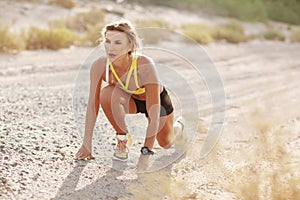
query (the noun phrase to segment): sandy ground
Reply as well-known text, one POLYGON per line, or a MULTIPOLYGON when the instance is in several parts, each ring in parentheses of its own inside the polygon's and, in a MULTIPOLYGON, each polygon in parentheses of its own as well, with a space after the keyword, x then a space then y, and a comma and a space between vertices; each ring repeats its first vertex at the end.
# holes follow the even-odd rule
MULTIPOLYGON (((191 125, 188 131, 190 145, 186 151, 178 152, 173 148, 164 151, 156 145, 157 154, 151 159, 152 173, 137 174, 135 168, 146 123, 142 115, 129 116, 128 125, 133 135, 133 143, 130 147, 130 160, 126 163, 113 162, 111 158, 116 141, 113 135, 114 131, 101 110, 94 133, 93 150, 96 160, 74 162, 73 157, 81 143, 84 113, 86 102, 88 83, 88 72, 89 64, 97 55, 94 48, 72 48, 55 51, 42 50, 38 51, 25 51, 17 55, 0 54, 0 199, 242 199, 241 195, 228 186, 235 186, 236 170, 243 168, 247 163, 264 161, 254 149, 258 141, 257 130, 261 130, 266 126, 273 127, 280 126, 287 135, 282 145, 288 150, 286 156, 292 174, 296 177, 300 177, 296 169, 300 168, 300 118, 299 114, 300 76, 300 61, 299 57, 300 45, 280 42, 254 41, 237 45, 218 43, 205 46, 199 55, 199 46, 176 43, 161 44, 155 47, 181 50, 187 59, 201 67, 206 67, 209 61, 208 56, 220 74, 226 96, 226 108, 216 110, 221 113, 225 111, 226 117, 223 123, 222 134, 215 151, 205 158, 200 159, 200 150, 207 135, 207 129, 213 126, 211 119, 212 107, 209 91, 205 83, 207 77, 198 75, 194 69, 175 56, 159 50, 149 51, 160 67, 162 79, 169 89, 176 108, 176 114, 185 113, 191 125), (191 87, 193 96, 183 92, 188 91, 187 86, 191 87), (184 82, 174 81, 174 76, 180 78, 184 82), (167 76, 171 72, 176 72, 171 76, 167 76)), ((25 10, 22 15, 26 16, 28 8, 25 3, 21 9, 25 10)), ((268 193, 262 189, 262 199, 268 198, 268 193)), ((260 168, 263 170, 276 170, 268 166, 260 168)), ((270 163, 276 163, 281 159, 277 158, 270 163)), ((197 21, 198 15, 189 19, 197 21)), ((52 8, 42 6, 40 10, 52 8)), ((171 16, 173 10, 167 10, 171 16)), ((65 14, 66 10, 60 10, 61 13, 65 14)), ((202 21, 210 21, 202 17, 202 21)), ((270 148, 276 149, 270 143, 270 148)), ((299 187, 299 181, 294 184, 299 187)), ((143 12, 136 8, 136 12, 143 12)))

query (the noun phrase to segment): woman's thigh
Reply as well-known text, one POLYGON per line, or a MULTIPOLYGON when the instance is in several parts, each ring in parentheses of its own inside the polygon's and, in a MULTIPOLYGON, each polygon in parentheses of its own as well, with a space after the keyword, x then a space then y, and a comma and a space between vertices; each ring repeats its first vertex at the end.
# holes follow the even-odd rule
POLYGON ((101 105, 104 110, 111 110, 112 113, 114 109, 119 110, 120 108, 124 109, 126 115, 127 114, 133 114, 137 112, 137 109, 134 100, 130 97, 132 96, 121 89, 117 87, 110 85, 108 85, 101 90, 100 95, 100 101, 101 105))

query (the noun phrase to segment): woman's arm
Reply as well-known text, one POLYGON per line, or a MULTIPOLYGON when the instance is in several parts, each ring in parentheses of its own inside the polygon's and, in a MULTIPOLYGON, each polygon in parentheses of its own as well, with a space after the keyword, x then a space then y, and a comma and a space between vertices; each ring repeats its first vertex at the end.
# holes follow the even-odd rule
POLYGON ((146 137, 144 142, 144 146, 148 147, 151 150, 155 141, 156 135, 158 131, 159 126, 160 112, 160 85, 155 83, 151 83, 146 85, 145 84, 146 96, 146 107, 149 117, 149 122, 146 133, 146 137))
MULTIPOLYGON (((152 150, 158 130, 159 126, 160 114, 160 86, 154 64, 150 58, 144 57, 140 57, 140 60, 138 70, 138 76, 140 80, 139 83, 145 87, 146 95, 146 107, 149 117, 149 123, 147 128, 145 140, 143 145, 152 150)), ((148 163, 149 155, 141 155, 137 165, 137 169, 143 171, 148 167, 148 163)))
POLYGON ((146 107, 149 117, 149 122, 146 133, 146 137, 144 142, 144 146, 149 147, 147 148, 152 149, 154 144, 157 132, 158 132, 160 116, 160 86, 159 82, 154 63, 150 58, 146 57, 140 57, 139 68, 139 74, 140 80, 142 85, 144 85, 146 93, 146 107))
POLYGON ((84 136, 83 143, 81 147, 78 151, 75 156, 75 159, 93 158, 91 154, 92 150, 92 140, 94 127, 98 114, 98 113, 100 106, 100 92, 102 81, 102 77, 104 72, 105 66, 104 61, 100 59, 95 62, 92 66, 90 72, 90 85, 89 96, 86 113, 85 124, 85 131, 84 136))

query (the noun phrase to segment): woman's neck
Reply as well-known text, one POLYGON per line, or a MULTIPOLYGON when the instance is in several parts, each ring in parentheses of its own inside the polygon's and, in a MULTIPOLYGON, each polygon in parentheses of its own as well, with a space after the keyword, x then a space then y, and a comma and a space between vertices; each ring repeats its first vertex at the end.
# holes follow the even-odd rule
POLYGON ((131 67, 128 65, 131 65, 132 59, 130 54, 126 54, 126 55, 120 57, 112 63, 115 69, 119 71, 120 69, 120 71, 127 70, 128 67, 131 67))

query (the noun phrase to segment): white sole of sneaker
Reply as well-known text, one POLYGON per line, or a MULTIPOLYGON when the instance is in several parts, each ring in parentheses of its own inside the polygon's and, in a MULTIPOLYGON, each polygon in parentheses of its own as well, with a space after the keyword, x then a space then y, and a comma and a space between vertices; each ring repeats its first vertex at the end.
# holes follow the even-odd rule
POLYGON ((113 156, 112 158, 113 160, 125 162, 128 161, 128 158, 124 159, 113 156))

